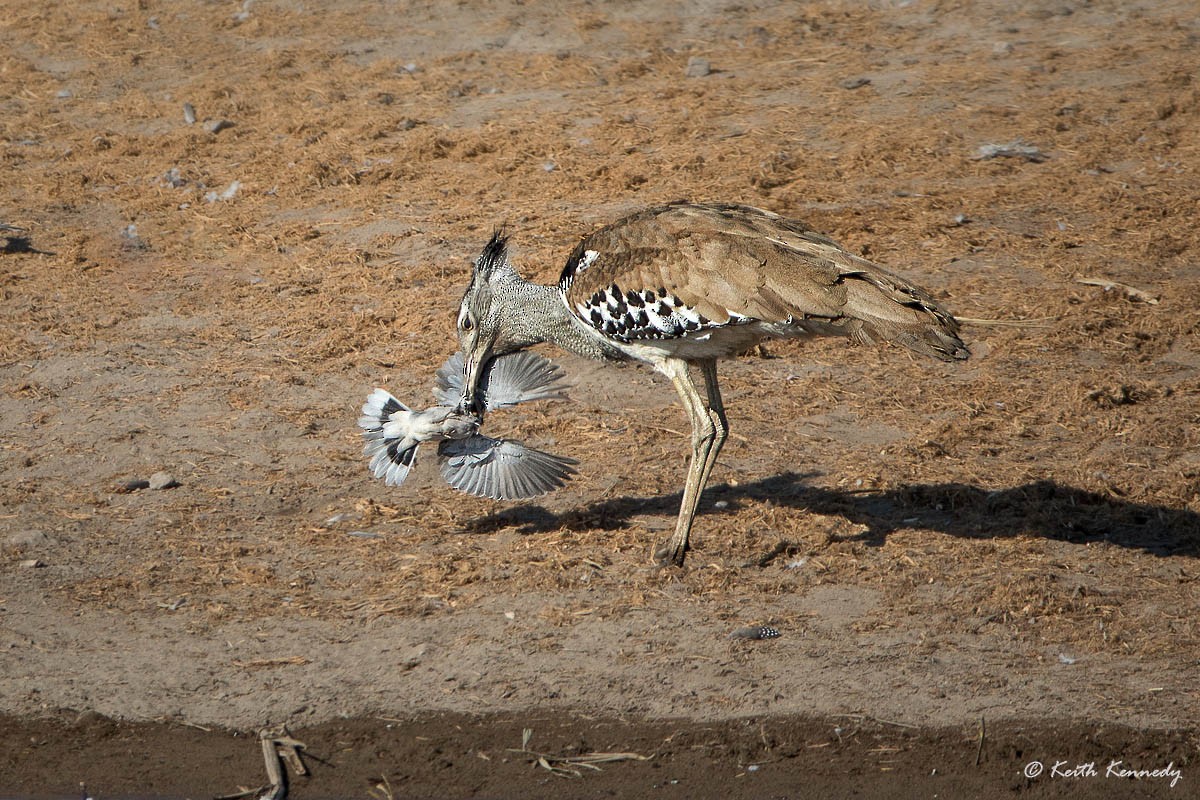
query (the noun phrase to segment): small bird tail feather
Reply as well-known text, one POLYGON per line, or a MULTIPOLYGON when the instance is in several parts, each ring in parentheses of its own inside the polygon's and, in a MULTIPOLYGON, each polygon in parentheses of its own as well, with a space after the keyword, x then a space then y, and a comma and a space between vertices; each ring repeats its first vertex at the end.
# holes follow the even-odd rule
POLYGON ((376 388, 368 397, 361 410, 362 416, 358 421, 358 425, 366 431, 377 429, 381 430, 395 412, 400 411, 412 411, 409 407, 402 403, 384 389, 376 388))
POLYGON ((377 388, 369 396, 362 409, 362 415, 358 421, 365 441, 363 453, 370 459, 369 468, 375 477, 384 479, 386 484, 395 486, 403 483, 414 463, 419 443, 412 442, 402 437, 390 437, 385 434, 385 427, 393 414, 399 411, 412 411, 384 389, 377 388))

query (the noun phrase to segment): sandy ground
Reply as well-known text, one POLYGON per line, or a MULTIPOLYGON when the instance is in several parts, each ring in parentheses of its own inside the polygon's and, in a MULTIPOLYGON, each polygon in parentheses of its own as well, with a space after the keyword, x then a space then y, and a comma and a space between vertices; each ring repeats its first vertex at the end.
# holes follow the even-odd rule
MULTIPOLYGON (((1120 757, 1080 731, 1121 728, 1149 762, 1186 759, 1197 782, 1200 612, 1200 176, 1200 20, 1191 2, 457 3, 141 2, 5 5, 0 30, 0 224, 0 290, 0 714, 49 741, 61 715, 253 730, 272 723, 311 728, 348 718, 519 720, 522 715, 727 726, 755 718, 827 733, 842 715, 946 732, 971 760, 978 720, 1035 726, 1046 743, 1062 725, 1104 757, 1120 757), (523 273, 550 282, 580 235, 635 208, 679 198, 749 203, 799 218, 924 285, 964 319, 975 358, 961 366, 925 363, 896 348, 853 348, 841 341, 778 344, 722 367, 733 435, 716 468, 687 569, 655 570, 649 554, 671 529, 686 466, 683 414, 668 384, 643 369, 599 366, 546 348, 574 383, 571 402, 507 411, 493 429, 582 462, 570 487, 530 504, 501 504, 451 493, 428 462, 398 491, 370 478, 359 452, 356 411, 374 385, 424 406, 434 370, 454 349, 453 320, 471 260, 496 225, 509 226, 523 273), (731 630, 765 622, 783 631, 775 641, 730 641, 731 630), (128 490, 163 470, 179 485, 128 490)), ((35 767, 10 749, 11 775, 35 767)))

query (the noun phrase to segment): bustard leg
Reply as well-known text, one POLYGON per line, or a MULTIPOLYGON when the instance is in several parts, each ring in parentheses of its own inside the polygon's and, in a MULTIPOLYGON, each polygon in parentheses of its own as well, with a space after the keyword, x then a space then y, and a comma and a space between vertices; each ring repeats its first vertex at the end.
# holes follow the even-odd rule
POLYGON ((659 369, 672 380, 692 424, 692 453, 675 532, 666 545, 655 553, 656 559, 661 563, 683 564, 688 546, 689 535, 705 484, 727 435, 727 424, 718 386, 715 360, 700 361, 708 396, 708 403, 702 398, 691 378, 687 362, 679 359, 667 359, 659 369))
POLYGON ((713 467, 728 435, 729 427, 718 383, 716 359, 709 359, 700 363, 705 383, 708 402, 707 409, 707 414, 711 420, 715 430, 715 438, 712 446, 709 450, 701 480, 701 490, 706 486, 713 467))

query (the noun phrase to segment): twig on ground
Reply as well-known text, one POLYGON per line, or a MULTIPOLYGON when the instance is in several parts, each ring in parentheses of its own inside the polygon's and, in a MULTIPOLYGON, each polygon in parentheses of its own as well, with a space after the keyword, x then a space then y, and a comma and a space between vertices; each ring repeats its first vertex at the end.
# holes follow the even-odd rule
POLYGON ((300 751, 304 749, 305 744, 285 734, 281 736, 274 736, 273 741, 280 759, 288 765, 296 775, 308 776, 309 772, 301 759, 300 751))
POLYGON ((259 796, 259 800, 285 800, 287 793, 287 782, 285 770, 274 740, 266 730, 260 734, 263 755, 268 776, 269 784, 259 796))
POLYGON ((233 659, 230 663, 237 667, 245 669, 262 668, 291 665, 306 665, 311 662, 307 657, 296 655, 298 656, 271 658, 264 658, 248 660, 233 659))
POLYGON ((765 567, 781 555, 790 555, 798 549, 797 545, 789 540, 784 539, 779 541, 768 551, 754 560, 744 563, 742 567, 765 567))
POLYGON ((523 732, 521 748, 508 748, 509 752, 523 753, 534 758, 533 763, 560 777, 582 777, 582 772, 571 767, 583 767, 597 771, 601 771, 599 764, 627 761, 648 761, 654 757, 630 752, 600 752, 586 753, 574 756, 563 756, 537 752, 527 748, 534 732, 527 727, 523 732))
POLYGON ((1047 328, 1052 326, 1048 323, 1056 320, 1056 317, 1045 317, 1025 320, 1017 319, 992 319, 955 316, 956 320, 961 323, 983 326, 1002 326, 1047 328))
POLYGON ((1121 290, 1131 299, 1140 301, 1152 305, 1159 304, 1159 299, 1147 291, 1122 283, 1103 278, 1087 277, 1077 277, 1075 282, 1087 285, 1099 286, 1106 291, 1121 290))
POLYGON ((259 800, 285 800, 288 792, 288 786, 285 763, 298 775, 309 775, 300 756, 300 751, 305 747, 303 743, 291 737, 284 728, 277 731, 265 729, 259 733, 262 752, 269 783, 261 787, 232 794, 220 796, 214 800, 238 800, 242 798, 254 796, 259 800))
POLYGON ((861 714, 842 714, 838 716, 856 720, 860 723, 868 720, 880 724, 887 725, 909 729, 919 729, 918 725, 895 721, 882 719, 861 714))
POLYGON ((982 757, 986 733, 984 717, 981 716, 979 723, 979 731, 978 744, 975 762, 976 767, 980 765, 982 757))
POLYGON ((385 775, 380 778, 380 781, 370 788, 368 793, 374 798, 378 800, 394 800, 394 794, 385 775))

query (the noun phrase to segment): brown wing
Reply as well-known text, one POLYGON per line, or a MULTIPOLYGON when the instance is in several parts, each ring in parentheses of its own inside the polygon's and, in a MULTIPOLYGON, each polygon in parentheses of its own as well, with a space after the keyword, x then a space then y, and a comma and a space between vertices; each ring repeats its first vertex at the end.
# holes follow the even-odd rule
POLYGON ((833 241, 795 221, 750 206, 677 204, 649 209, 601 229, 585 238, 571 255, 559 281, 568 307, 603 333, 622 340, 677 337, 703 328, 751 322, 802 324, 806 320, 824 320, 856 339, 869 340, 877 335, 939 358, 964 358, 967 352, 956 336, 957 324, 925 291, 866 260, 849 253, 833 241))
MULTIPOLYGON (((618 289, 636 304, 638 294, 646 303, 672 297, 711 323, 727 323, 735 316, 782 322, 791 314, 788 304, 768 289, 764 267, 771 246, 753 233, 739 216, 723 213, 714 207, 676 205, 648 210, 601 229, 584 239, 569 259, 561 282, 570 308, 588 304, 606 293, 611 297, 618 289)), ((810 312, 833 312, 834 308, 814 307, 810 312)))

